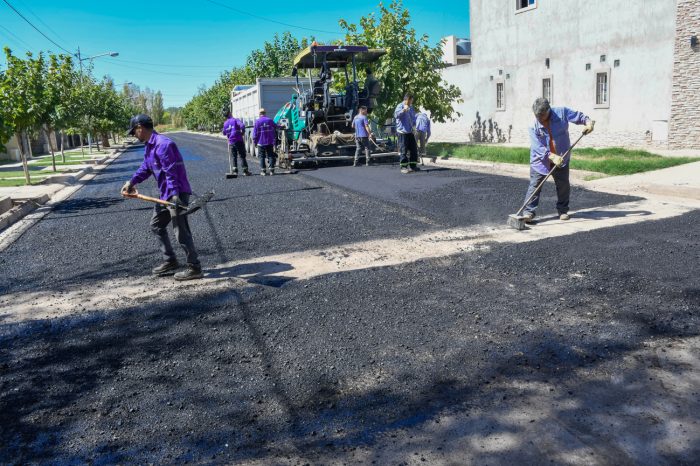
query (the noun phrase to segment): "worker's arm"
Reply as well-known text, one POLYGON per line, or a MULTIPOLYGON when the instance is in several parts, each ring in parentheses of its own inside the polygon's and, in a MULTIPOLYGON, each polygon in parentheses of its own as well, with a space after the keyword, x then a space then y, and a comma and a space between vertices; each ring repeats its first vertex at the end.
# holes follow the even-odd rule
POLYGON ((394 114, 394 118, 398 118, 401 113, 403 113, 404 109, 403 102, 396 107, 394 114))
POLYGON ((254 125, 253 130, 253 141, 255 145, 257 145, 259 140, 260 132, 258 123, 257 121, 254 125))
POLYGON ((224 135, 228 137, 229 135, 230 126, 227 126, 226 123, 226 121, 223 126, 222 133, 224 135))
POLYGON ((429 119, 426 120, 427 124, 426 139, 426 141, 430 138, 431 134, 431 123, 429 119))
POLYGON ((135 185, 140 183, 149 177, 152 173, 152 172, 145 159, 141 165, 134 174, 129 182, 131 186, 135 186, 135 185))

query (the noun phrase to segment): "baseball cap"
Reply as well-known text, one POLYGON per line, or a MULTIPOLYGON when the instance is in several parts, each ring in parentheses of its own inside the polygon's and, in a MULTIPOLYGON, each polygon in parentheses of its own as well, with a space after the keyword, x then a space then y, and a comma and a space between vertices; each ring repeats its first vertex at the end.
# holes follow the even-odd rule
POLYGON ((152 119, 148 115, 142 114, 138 114, 131 118, 130 123, 130 127, 128 133, 129 136, 133 136, 135 130, 137 126, 144 126, 148 128, 153 128, 153 123, 152 119))

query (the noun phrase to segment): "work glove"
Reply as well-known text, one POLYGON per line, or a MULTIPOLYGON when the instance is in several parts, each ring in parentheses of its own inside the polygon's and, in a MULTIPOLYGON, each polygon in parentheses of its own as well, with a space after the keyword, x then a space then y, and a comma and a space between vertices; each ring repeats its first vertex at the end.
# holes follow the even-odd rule
POLYGON ((549 156, 549 160, 557 167, 561 167, 564 161, 563 157, 557 154, 553 153, 552 152, 549 156))
POLYGON ((595 121, 589 119, 587 122, 585 127, 583 131, 583 135, 587 135, 591 133, 594 129, 595 121))
POLYGON ((132 185, 130 180, 125 183, 121 189, 121 193, 122 195, 129 194, 133 194, 135 191, 134 186, 132 185))

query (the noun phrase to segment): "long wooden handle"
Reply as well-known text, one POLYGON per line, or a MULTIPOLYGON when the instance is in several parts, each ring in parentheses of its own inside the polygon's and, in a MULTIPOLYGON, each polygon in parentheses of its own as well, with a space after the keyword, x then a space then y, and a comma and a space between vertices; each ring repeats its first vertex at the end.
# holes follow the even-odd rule
POLYGON ((174 208, 179 207, 175 203, 169 202, 161 199, 148 196, 137 193, 135 194, 124 193, 123 196, 129 198, 138 199, 151 202, 160 204, 169 207, 174 208))

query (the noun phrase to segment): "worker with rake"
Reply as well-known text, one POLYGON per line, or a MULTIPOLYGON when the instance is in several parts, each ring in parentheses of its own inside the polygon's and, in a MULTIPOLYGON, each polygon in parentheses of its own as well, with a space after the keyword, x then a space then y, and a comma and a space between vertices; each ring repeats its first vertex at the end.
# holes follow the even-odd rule
POLYGON ((394 112, 400 156, 400 161, 401 173, 406 174, 420 170, 417 164, 418 153, 414 129, 416 125, 416 113, 413 104, 413 94, 406 93, 402 102, 398 104, 394 112))
POLYGON ((133 117, 130 122, 129 134, 145 144, 144 161, 132 177, 122 188, 122 196, 136 194, 135 186, 151 176, 155 177, 160 193, 160 199, 169 202, 174 207, 167 207, 160 203, 155 205, 151 223, 151 230, 157 236, 165 262, 153 269, 152 274, 159 276, 173 275, 176 280, 188 280, 201 278, 203 274, 195 247, 185 211, 176 206, 187 206, 192 192, 188 180, 183 159, 174 141, 154 131, 152 119, 148 115, 140 114, 133 117), (179 266, 176 255, 172 247, 166 226, 172 221, 175 237, 186 254, 187 268, 183 271, 175 273, 179 266))
POLYGON ((569 165, 570 156, 569 149, 571 145, 568 129, 569 123, 580 125, 585 125, 584 135, 591 133, 594 128, 594 121, 582 113, 565 107, 559 107, 551 108, 548 100, 544 98, 537 98, 533 105, 533 110, 536 120, 529 130, 531 146, 530 167, 530 182, 525 199, 531 199, 524 209, 523 218, 526 224, 533 221, 540 197, 540 191, 535 192, 542 181, 553 168, 557 167, 552 174, 555 182, 558 200, 556 205, 560 220, 569 220, 569 200, 570 196, 569 165), (560 154, 566 154, 563 158, 560 154))

